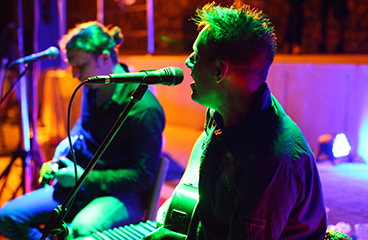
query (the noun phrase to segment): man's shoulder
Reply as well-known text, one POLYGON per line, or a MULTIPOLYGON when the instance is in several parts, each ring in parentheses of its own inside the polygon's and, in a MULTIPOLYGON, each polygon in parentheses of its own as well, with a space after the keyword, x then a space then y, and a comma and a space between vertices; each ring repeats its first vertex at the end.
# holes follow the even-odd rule
POLYGON ((147 90, 144 95, 142 99, 140 101, 145 104, 141 104, 141 107, 146 108, 162 108, 161 104, 156 96, 149 90, 147 90))

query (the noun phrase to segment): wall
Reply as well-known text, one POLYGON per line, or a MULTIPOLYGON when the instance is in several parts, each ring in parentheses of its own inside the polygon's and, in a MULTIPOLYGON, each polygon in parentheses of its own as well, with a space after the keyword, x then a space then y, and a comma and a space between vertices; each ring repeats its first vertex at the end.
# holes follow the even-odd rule
POLYGON ((318 144, 317 140, 320 135, 327 133, 337 133, 344 132, 347 136, 353 148, 353 152, 358 153, 368 159, 366 148, 368 131, 363 129, 366 128, 368 117, 368 79, 367 75, 368 71, 368 65, 347 60, 345 56, 337 57, 332 57, 340 59, 341 63, 331 63, 328 56, 324 58, 319 56, 326 61, 316 62, 293 62, 293 59, 282 61, 278 61, 271 67, 268 80, 271 90, 279 100, 284 107, 286 112, 296 121, 304 133, 311 146, 315 152, 318 148, 318 144))
MULTIPOLYGON (((365 149, 368 141, 368 57, 364 55, 302 55, 298 56, 286 55, 278 55, 270 69, 268 83, 272 92, 283 106, 285 110, 300 127, 314 151, 318 151, 318 137, 323 134, 344 132, 351 142, 354 152, 368 160, 368 153, 365 149)), ((158 97, 164 108, 168 124, 181 125, 189 128, 202 129, 205 109, 190 99, 190 89, 189 85, 191 81, 190 72, 183 64, 187 56, 165 57, 122 56, 121 60, 135 67, 136 71, 147 69, 157 69, 169 66, 180 67, 184 72, 184 80, 182 84, 175 86, 165 86, 157 85, 158 97)))

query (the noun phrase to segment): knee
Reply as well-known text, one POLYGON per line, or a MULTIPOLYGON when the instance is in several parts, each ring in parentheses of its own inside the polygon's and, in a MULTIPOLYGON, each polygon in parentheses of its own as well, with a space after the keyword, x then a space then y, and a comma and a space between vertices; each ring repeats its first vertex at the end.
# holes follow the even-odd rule
POLYGON ((1 231, 5 232, 12 231, 16 226, 16 218, 14 215, 15 209, 12 208, 12 206, 6 203, 5 203, 3 207, 0 210, 0 227, 1 231))
POLYGON ((88 236, 93 235, 91 234, 100 230, 97 228, 92 220, 93 219, 85 219, 82 221, 77 221, 73 220, 72 224, 69 227, 69 235, 74 237, 72 238, 75 238, 84 236, 88 236))

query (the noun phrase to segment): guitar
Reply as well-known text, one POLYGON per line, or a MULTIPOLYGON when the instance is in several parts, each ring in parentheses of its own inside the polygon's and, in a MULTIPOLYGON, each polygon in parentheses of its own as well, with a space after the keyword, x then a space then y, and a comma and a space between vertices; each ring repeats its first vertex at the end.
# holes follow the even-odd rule
POLYGON ((186 237, 187 240, 196 239, 197 232, 199 223, 199 219, 197 209, 199 198, 198 186, 199 180, 199 169, 203 143, 206 138, 205 133, 202 133, 195 144, 192 151, 187 168, 180 182, 176 187, 172 196, 171 201, 166 211, 163 227, 186 237))
POLYGON ((169 206, 167 212, 164 223, 163 227, 170 230, 188 237, 185 239, 195 239, 197 231, 199 220, 196 209, 199 199, 198 188, 191 184, 185 184, 181 183, 176 187, 169 206))
MULTIPOLYGON (((199 199, 198 188, 190 184, 179 184, 176 188, 173 195, 171 202, 168 208, 163 227, 180 234, 187 236, 186 240, 196 239, 196 235, 198 227, 199 220, 196 209, 199 199)), ((331 229, 327 229, 325 236, 322 240, 346 240, 353 239, 348 235, 331 229)))
MULTIPOLYGON (((61 168, 66 167, 66 166, 62 161, 54 160, 50 160, 42 164, 40 171, 40 175, 38 181, 40 187, 43 187, 49 185, 53 185, 53 181, 55 176, 55 173, 61 168)), ((72 157, 69 145, 69 140, 70 139, 66 138, 65 139, 61 141, 55 150, 55 153, 58 153, 59 159, 61 156, 65 156, 67 158, 72 159, 72 157)), ((76 159, 81 150, 82 141, 83 137, 82 135, 79 136, 77 135, 71 137, 71 141, 73 146, 74 152, 76 159)))

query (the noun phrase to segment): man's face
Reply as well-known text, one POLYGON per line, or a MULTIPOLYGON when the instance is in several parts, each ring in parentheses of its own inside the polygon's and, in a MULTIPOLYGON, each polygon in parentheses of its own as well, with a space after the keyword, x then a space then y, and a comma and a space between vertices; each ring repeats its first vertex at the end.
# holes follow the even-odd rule
POLYGON ((83 81, 90 77, 91 77, 104 74, 103 69, 99 61, 92 54, 87 52, 83 50, 75 49, 71 50, 68 50, 67 55, 69 64, 73 67, 72 68, 73 78, 77 78, 81 81, 83 81))
POLYGON ((210 107, 214 104, 216 91, 214 91, 215 83, 216 83, 213 77, 215 72, 215 59, 209 59, 209 48, 206 46, 204 37, 206 36, 208 29, 206 26, 199 34, 196 40, 193 45, 193 52, 187 59, 185 63, 187 67, 191 69, 191 75, 194 81, 191 83, 192 95, 191 93, 192 100, 206 107, 210 107))

